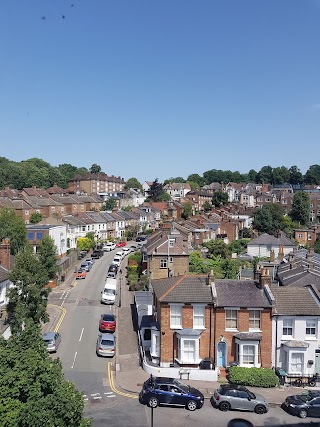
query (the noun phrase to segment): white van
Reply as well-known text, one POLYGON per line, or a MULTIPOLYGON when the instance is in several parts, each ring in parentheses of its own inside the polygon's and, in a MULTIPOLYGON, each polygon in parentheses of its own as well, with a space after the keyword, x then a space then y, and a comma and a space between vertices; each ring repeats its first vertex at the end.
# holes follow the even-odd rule
POLYGON ((101 293, 101 303, 108 304, 113 304, 115 303, 116 293, 116 288, 117 280, 114 278, 107 278, 103 291, 101 293))

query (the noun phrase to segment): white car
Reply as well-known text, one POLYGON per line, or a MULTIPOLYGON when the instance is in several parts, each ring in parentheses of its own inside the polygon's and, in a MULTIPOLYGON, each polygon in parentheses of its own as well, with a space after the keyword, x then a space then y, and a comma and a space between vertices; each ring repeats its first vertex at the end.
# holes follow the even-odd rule
POLYGON ((131 254, 131 250, 132 251, 130 247, 125 247, 121 250, 123 251, 125 256, 129 254, 130 252, 131 254))
POLYGON ((102 249, 104 250, 102 251, 111 251, 115 249, 116 249, 116 244, 111 242, 109 242, 105 244, 102 249))
POLYGON ((119 267, 121 263, 122 260, 121 257, 115 256, 112 262, 112 264, 117 265, 119 267))

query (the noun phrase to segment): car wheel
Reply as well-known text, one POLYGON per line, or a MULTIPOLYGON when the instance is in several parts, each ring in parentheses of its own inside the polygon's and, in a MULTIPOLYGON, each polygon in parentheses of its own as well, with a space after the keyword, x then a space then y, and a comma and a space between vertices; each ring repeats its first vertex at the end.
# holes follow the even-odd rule
POLYGON ((254 413, 260 414, 264 414, 266 411, 266 407, 263 405, 257 405, 254 410, 256 412, 254 413))
POLYGON ((195 401, 194 400, 190 400, 189 402, 188 400, 186 407, 188 410, 193 411, 197 409, 197 405, 195 401))
POLYGON ((306 410, 305 409, 301 409, 303 410, 300 410, 299 415, 299 417, 304 419, 304 418, 308 417, 306 416, 308 415, 306 410))
POLYGON ((148 406, 152 408, 156 408, 159 404, 159 402, 157 398, 156 397, 153 397, 149 398, 148 402, 148 406))
POLYGON ((230 404, 227 402, 222 402, 219 404, 219 408, 220 410, 225 412, 226 411, 230 410, 230 404))

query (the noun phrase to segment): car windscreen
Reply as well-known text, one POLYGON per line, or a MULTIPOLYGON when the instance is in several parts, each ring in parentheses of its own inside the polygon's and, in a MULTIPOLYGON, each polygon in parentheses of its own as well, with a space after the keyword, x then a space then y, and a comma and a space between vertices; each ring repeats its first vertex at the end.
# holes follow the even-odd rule
POLYGON ((49 344, 53 344, 53 340, 51 339, 44 339, 44 341, 43 339, 44 343, 48 345, 49 344))
POLYGON ((172 382, 176 385, 180 387, 180 388, 186 392, 189 392, 190 388, 189 385, 186 384, 176 379, 172 382))
POLYGON ((313 396, 308 392, 305 392, 298 394, 297 397, 304 402, 307 402, 312 399, 313 396))
POLYGON ((105 314, 102 319, 105 321, 113 321, 115 320, 113 315, 109 314, 105 314))
POLYGON ((109 295, 110 295, 114 296, 116 293, 114 289, 111 289, 107 288, 105 289, 104 290, 104 294, 109 295))
POLYGON ((102 340, 101 343, 102 345, 109 346, 113 346, 114 344, 115 343, 111 340, 102 340))

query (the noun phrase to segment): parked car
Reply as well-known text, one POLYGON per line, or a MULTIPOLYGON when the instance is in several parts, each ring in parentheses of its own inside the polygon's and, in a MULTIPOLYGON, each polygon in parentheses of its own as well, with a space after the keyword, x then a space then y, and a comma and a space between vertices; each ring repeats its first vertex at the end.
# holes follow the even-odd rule
POLYGON ((300 417, 301 418, 305 418, 309 416, 312 417, 320 417, 320 391, 305 390, 305 391, 296 395, 288 396, 282 405, 283 409, 292 414, 300 417))
POLYGON ((146 237, 144 236, 139 236, 134 240, 137 242, 142 242, 146 240, 146 237))
POLYGON ((90 257, 91 258, 86 258, 85 262, 87 262, 91 264, 93 267, 93 265, 95 262, 95 260, 94 259, 90 257))
POLYGON ((87 274, 86 270, 84 270, 80 268, 76 274, 76 280, 81 279, 85 279, 87 274))
POLYGON ((134 251, 137 249, 137 246, 133 244, 130 246, 133 252, 134 251))
POLYGON ((154 408, 162 404, 166 405, 183 406, 188 410, 193 411, 202 407, 204 402, 204 396, 200 391, 184 383, 177 379, 162 377, 152 377, 143 383, 143 387, 139 395, 139 399, 140 403, 145 404, 153 408, 154 408))
POLYGON ((99 323, 99 328, 100 332, 114 332, 116 328, 116 320, 114 315, 110 313, 106 313, 108 314, 102 314, 99 323))
POLYGON ((109 271, 107 274, 106 278, 114 278, 115 280, 117 273, 116 271, 109 271))
POLYGON ((94 250, 92 253, 91 257, 95 259, 97 259, 101 258, 102 255, 103 257, 103 253, 102 249, 96 249, 98 250, 94 250))
POLYGON ((61 342, 61 337, 60 333, 56 332, 47 332, 42 335, 43 342, 44 342, 49 353, 50 352, 56 352, 61 342))
POLYGON ((125 247, 121 250, 123 251, 125 256, 129 254, 130 252, 131 254, 132 249, 129 247, 125 247))
POLYGON ((91 270, 92 266, 92 264, 88 262, 83 262, 80 267, 81 269, 87 271, 85 272, 89 272, 91 270))
POLYGON ((224 384, 214 391, 214 393, 210 399, 211 403, 222 411, 227 411, 231 409, 243 410, 248 411, 253 411, 259 414, 263 414, 268 412, 269 406, 267 400, 261 395, 252 393, 250 390, 245 387, 240 385, 230 384, 224 384))
POLYGON ((127 242, 126 244, 126 241, 120 241, 116 243, 116 247, 122 247, 126 246, 127 242))
POLYGON ((108 267, 108 272, 113 272, 117 273, 118 271, 119 266, 115 264, 110 264, 109 269, 108 267))
POLYGON ((96 345, 96 352, 98 356, 114 357, 116 349, 115 338, 113 334, 109 333, 102 333, 98 335, 98 337, 96 345))
POLYGON ((109 242, 105 244, 102 249, 104 250, 102 251, 111 251, 115 249, 116 248, 116 244, 112 242, 109 242))
POLYGON ((115 256, 112 262, 112 264, 117 265, 119 267, 121 263, 122 260, 121 257, 117 256, 116 258, 115 256))
POLYGON ((78 259, 82 259, 83 258, 87 255, 87 251, 80 251, 78 257, 78 259))

